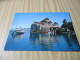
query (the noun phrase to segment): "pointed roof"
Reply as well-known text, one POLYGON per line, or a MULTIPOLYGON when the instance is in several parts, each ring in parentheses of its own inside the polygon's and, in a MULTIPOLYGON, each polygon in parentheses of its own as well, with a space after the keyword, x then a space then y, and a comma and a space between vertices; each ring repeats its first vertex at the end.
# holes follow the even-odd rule
POLYGON ((48 23, 52 23, 50 20, 48 23))
POLYGON ((56 23, 55 21, 53 25, 54 26, 57 24, 58 25, 57 21, 56 23))
POLYGON ((54 24, 59 24, 56 22, 54 22, 54 24))
POLYGON ((50 20, 47 18, 44 19, 40 22, 48 22, 45 20, 50 20))

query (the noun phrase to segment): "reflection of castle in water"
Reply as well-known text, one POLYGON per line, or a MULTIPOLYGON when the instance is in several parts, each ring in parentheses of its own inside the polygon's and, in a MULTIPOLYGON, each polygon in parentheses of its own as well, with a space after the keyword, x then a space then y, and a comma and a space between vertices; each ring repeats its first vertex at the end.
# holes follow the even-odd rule
POLYGON ((13 31, 12 36, 12 38, 16 40, 22 38, 23 36, 23 34, 15 34, 13 31))
POLYGON ((40 44, 43 49, 48 50, 53 47, 54 43, 54 39, 55 37, 58 43, 60 42, 60 37, 58 36, 54 36, 54 34, 49 33, 51 34, 47 33, 49 34, 39 33, 30 33, 30 38, 32 45, 39 44, 40 44))

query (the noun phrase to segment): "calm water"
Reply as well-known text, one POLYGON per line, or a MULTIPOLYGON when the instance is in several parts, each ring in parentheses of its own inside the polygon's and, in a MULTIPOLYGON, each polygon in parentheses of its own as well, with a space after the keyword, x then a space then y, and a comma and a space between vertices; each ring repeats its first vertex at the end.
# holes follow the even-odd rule
POLYGON ((20 51, 80 51, 80 49, 78 43, 78 42, 75 35, 67 34, 58 34, 60 35, 56 34, 51 34, 37 33, 30 33, 30 30, 26 30, 24 34, 12 35, 12 33, 14 32, 10 31, 7 42, 5 46, 5 50, 9 50, 13 51, 11 50, 20 51))

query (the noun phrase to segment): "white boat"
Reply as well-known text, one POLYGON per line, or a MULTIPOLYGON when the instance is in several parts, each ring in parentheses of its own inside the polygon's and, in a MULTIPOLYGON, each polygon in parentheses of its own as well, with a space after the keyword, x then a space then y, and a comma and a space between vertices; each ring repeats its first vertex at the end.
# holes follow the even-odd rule
POLYGON ((21 34, 25 32, 24 29, 20 28, 22 27, 17 27, 17 28, 13 30, 16 34, 17 33, 21 34))

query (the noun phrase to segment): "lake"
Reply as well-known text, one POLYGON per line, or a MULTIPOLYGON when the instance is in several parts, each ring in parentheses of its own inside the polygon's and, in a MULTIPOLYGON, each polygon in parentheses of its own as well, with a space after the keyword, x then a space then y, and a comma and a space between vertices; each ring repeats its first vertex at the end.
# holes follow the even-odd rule
POLYGON ((77 40, 76 35, 68 34, 70 33, 58 34, 44 33, 30 33, 30 30, 28 29, 26 29, 24 34, 19 34, 15 35, 11 34, 14 32, 11 30, 10 30, 8 38, 5 46, 4 50, 11 51, 80 51, 80 48, 77 40))

